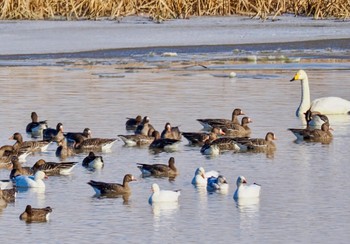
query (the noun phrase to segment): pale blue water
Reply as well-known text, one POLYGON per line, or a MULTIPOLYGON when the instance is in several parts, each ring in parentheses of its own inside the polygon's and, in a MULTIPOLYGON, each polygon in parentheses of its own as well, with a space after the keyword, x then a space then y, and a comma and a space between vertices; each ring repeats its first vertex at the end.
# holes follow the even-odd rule
MULTIPOLYGON (((228 54, 212 55, 181 54, 186 57, 162 57, 157 53, 152 55, 152 60, 146 59, 136 63, 133 58, 41 60, 13 61, 14 66, 0 66, 1 95, 0 100, 0 139, 1 145, 14 143, 7 139, 16 131, 24 133, 32 111, 36 111, 41 119, 47 119, 50 127, 55 127, 58 122, 62 122, 66 131, 81 131, 88 126, 95 137, 116 138, 118 134, 127 134, 124 125, 127 117, 143 116, 148 115, 156 129, 162 130, 166 122, 180 126, 181 131, 200 131, 202 126, 195 119, 209 117, 230 118, 233 109, 239 107, 254 121, 251 125, 253 137, 264 137, 267 131, 275 131, 277 150, 272 158, 262 154, 226 153, 212 158, 201 155, 198 147, 188 147, 185 137, 176 152, 155 154, 146 149, 125 147, 121 140, 115 143, 110 153, 104 153, 105 167, 98 171, 88 171, 79 164, 70 176, 51 177, 47 180, 45 193, 39 193, 32 190, 18 193, 16 202, 9 205, 0 212, 0 240, 4 242, 33 243, 114 243, 118 242, 139 243, 228 243, 347 243, 350 237, 350 202, 348 173, 350 169, 348 144, 350 137, 350 116, 330 116, 335 138, 330 145, 294 143, 294 135, 286 129, 301 127, 301 123, 294 115, 300 99, 300 84, 288 82, 300 67, 308 71, 312 98, 331 95, 350 99, 350 64, 347 59, 333 60, 302 59, 301 63, 286 63, 279 61, 254 63, 230 60, 228 54), (93 189, 85 183, 92 179, 110 182, 121 182, 125 173, 136 175, 138 181, 131 183, 132 195, 127 203, 120 199, 95 198, 93 189), (190 184, 195 170, 199 165, 208 170, 218 170, 228 179, 230 186, 228 194, 208 194, 205 189, 197 189, 190 184), (171 156, 175 157, 175 161, 180 174, 174 181, 157 178, 141 178, 136 163, 166 163, 171 156), (239 204, 232 199, 236 178, 243 174, 251 183, 257 182, 262 185, 261 199, 256 202, 239 204), (182 189, 178 205, 149 206, 148 201, 151 192, 150 187, 155 181, 163 189, 182 189), (27 224, 18 218, 28 203, 36 207, 52 206, 53 210, 49 222, 27 224), (232 70, 238 74, 234 79, 227 76, 232 70), (199 67, 197 61, 209 68, 199 67)), ((40 158, 59 162, 54 153, 57 145, 52 145, 47 152, 28 156, 25 165, 31 166, 40 158)), ((8 178, 9 171, 0 169, 0 179, 8 178)), ((81 154, 68 159, 81 162, 86 155, 81 154)))

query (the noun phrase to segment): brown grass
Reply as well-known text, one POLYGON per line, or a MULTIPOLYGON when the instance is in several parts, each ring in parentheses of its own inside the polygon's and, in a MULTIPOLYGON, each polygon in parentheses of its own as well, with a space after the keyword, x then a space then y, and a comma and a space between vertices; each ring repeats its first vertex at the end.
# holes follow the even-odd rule
POLYGON ((261 18, 263 19, 274 18, 285 13, 292 13, 296 15, 311 16, 316 19, 330 18, 347 19, 350 15, 350 0, 0 0, 0 19, 27 19, 32 20, 45 19, 49 20, 56 19, 76 20, 87 19, 97 20, 102 18, 115 19, 130 15, 137 15, 141 14, 146 15, 155 20, 171 19, 176 18, 189 18, 192 16, 216 16, 241 15, 261 18))

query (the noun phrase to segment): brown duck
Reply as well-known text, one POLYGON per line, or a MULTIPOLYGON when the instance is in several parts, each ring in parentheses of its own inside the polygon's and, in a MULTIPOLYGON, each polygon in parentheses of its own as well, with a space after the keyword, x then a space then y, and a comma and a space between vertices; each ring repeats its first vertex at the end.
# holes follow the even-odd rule
POLYGON ((31 205, 27 205, 25 211, 18 217, 22 220, 29 222, 44 222, 48 220, 49 220, 49 216, 52 211, 52 209, 51 207, 41 208, 32 208, 31 205))
POLYGON ((95 191, 97 195, 116 195, 127 194, 131 192, 131 188, 129 186, 129 182, 133 181, 137 181, 136 180, 131 174, 126 174, 124 177, 123 182, 122 184, 116 183, 109 183, 97 181, 90 180, 87 184, 89 184, 95 191))
POLYGON ((137 163, 138 165, 137 167, 141 170, 142 174, 142 175, 147 176, 166 177, 175 177, 178 173, 178 172, 175 166, 175 161, 174 157, 170 157, 168 163, 168 165, 164 164, 149 164, 137 163))
POLYGON ((219 127, 226 123, 230 123, 239 124, 238 117, 240 115, 244 115, 243 111, 241 109, 237 108, 233 110, 231 120, 225 119, 197 119, 197 120, 204 128, 205 129, 210 129, 214 127, 219 127))

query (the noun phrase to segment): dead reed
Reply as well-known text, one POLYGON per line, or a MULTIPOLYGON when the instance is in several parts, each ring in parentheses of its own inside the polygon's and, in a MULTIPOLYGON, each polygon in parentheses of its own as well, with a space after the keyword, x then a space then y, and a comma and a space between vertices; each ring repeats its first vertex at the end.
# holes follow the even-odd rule
POLYGON ((296 15, 311 16, 316 19, 330 18, 347 19, 350 15, 350 0, 0 0, 0 19, 27 19, 31 20, 46 19, 50 20, 59 19, 73 20, 90 19, 95 20, 104 18, 109 19, 117 19, 126 16, 144 14, 155 20, 171 19, 176 18, 189 18, 192 16, 215 16, 240 15, 255 17, 264 19, 269 18, 274 18, 285 13, 292 13, 296 15))

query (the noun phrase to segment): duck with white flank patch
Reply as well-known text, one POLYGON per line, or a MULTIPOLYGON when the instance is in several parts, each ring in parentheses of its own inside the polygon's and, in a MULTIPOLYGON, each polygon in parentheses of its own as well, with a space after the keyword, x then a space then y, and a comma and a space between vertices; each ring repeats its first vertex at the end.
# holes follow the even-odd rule
POLYGON ((23 138, 21 134, 17 132, 16 132, 8 139, 13 140, 14 140, 17 142, 13 145, 15 149, 16 150, 21 151, 36 152, 41 152, 46 151, 48 147, 51 143, 50 141, 43 140, 37 141, 39 140, 31 141, 23 141, 23 138))
POLYGON ((130 174, 126 174, 124 177, 123 182, 122 184, 116 183, 109 183, 97 181, 89 180, 91 181, 86 184, 88 184, 93 188, 96 193, 96 195, 103 195, 112 196, 116 195, 129 194, 131 193, 131 189, 129 186, 129 182, 134 181, 136 181, 136 178, 130 174))
POLYGON ((166 177, 175 177, 178 173, 178 172, 175 166, 175 161, 174 157, 170 157, 168 163, 168 165, 164 164, 150 164, 136 163, 138 164, 137 168, 138 167, 142 173, 143 176, 147 176, 166 177))
POLYGON ((235 138, 236 142, 240 149, 240 151, 260 152, 269 152, 274 151, 276 150, 276 146, 273 141, 277 139, 274 133, 272 132, 267 132, 265 138, 235 138))
POLYGON ((239 176, 236 182, 237 188, 234 193, 233 198, 236 200, 244 198, 256 198, 260 197, 260 194, 261 186, 255 183, 251 185, 247 185, 247 181, 245 177, 243 176, 239 176))
POLYGON ((87 168, 94 169, 100 169, 104 167, 104 163, 103 158, 102 156, 97 155, 96 156, 94 152, 90 151, 88 155, 83 160, 82 165, 87 168))
POLYGON ((328 122, 322 124, 321 129, 307 129, 309 128, 303 129, 295 129, 291 128, 287 130, 290 130, 296 137, 298 142, 303 140, 307 142, 320 142, 324 144, 328 144, 332 142, 333 136, 331 132, 332 128, 330 127, 328 122))
POLYGON ((48 128, 47 120, 43 121, 39 121, 38 116, 36 112, 32 112, 31 114, 31 118, 32 122, 28 123, 26 127, 26 133, 30 135, 35 138, 39 138, 43 136, 43 130, 48 128))
POLYGON ((140 146, 140 147, 144 146, 148 146, 154 141, 155 137, 146 135, 138 134, 134 134, 136 135, 118 135, 118 137, 122 139, 126 146, 140 146))
POLYGON ((165 150, 172 151, 177 149, 179 144, 180 144, 181 140, 165 138, 160 138, 160 134, 158 131, 154 131, 151 135, 155 138, 154 141, 150 144, 149 148, 151 149, 158 150, 165 150))
POLYGON ((44 222, 49 220, 49 216, 52 211, 52 208, 48 206, 49 207, 43 208, 32 208, 31 205, 27 205, 25 211, 18 217, 22 220, 29 222, 44 222))
POLYGON ((221 128, 213 127, 210 133, 206 132, 182 132, 182 135, 188 140, 189 144, 189 145, 198 146, 203 146, 205 142, 205 141, 209 140, 212 141, 218 138, 218 136, 226 135, 225 134, 221 128))
POLYGON ((178 202, 179 197, 181 193, 180 194, 180 190, 160 190, 159 184, 153 183, 151 189, 152 189, 152 193, 148 200, 149 204, 164 202, 178 202))
POLYGON ((209 130, 213 128, 214 127, 219 127, 227 123, 239 124, 238 117, 240 115, 244 115, 243 111, 241 109, 237 108, 233 110, 232 114, 232 118, 231 120, 225 119, 197 119, 198 122, 202 125, 204 129, 209 130))
POLYGON ((79 162, 63 162, 59 163, 53 162, 47 162, 43 159, 39 159, 32 167, 31 169, 35 172, 39 170, 43 171, 46 175, 50 176, 51 175, 67 175, 71 173, 73 169, 78 163, 79 162))

